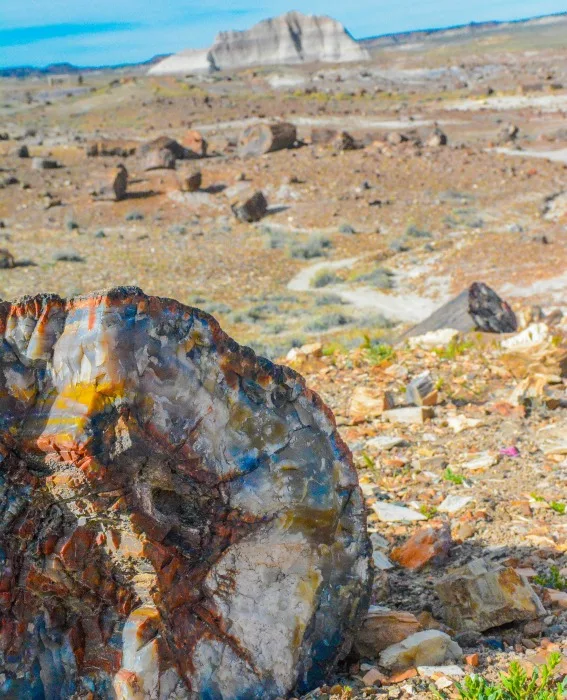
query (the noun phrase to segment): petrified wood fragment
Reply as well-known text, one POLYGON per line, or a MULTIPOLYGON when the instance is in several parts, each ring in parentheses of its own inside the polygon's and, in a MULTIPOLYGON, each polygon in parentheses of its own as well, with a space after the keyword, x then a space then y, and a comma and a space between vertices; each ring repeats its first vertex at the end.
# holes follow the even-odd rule
POLYGON ((294 124, 283 122, 280 122, 271 124, 261 123, 248 126, 240 133, 238 146, 240 157, 251 156, 259 156, 267 153, 290 148, 294 145, 297 139, 297 131, 294 124))
POLYGON ((268 698, 303 692, 318 684, 350 646, 352 635, 367 604, 370 576, 364 506, 349 452, 336 431, 332 414, 294 371, 258 357, 229 338, 211 316, 171 300, 148 297, 136 288, 119 288, 108 292, 65 300, 47 294, 0 305, 0 697, 193 699, 268 698))

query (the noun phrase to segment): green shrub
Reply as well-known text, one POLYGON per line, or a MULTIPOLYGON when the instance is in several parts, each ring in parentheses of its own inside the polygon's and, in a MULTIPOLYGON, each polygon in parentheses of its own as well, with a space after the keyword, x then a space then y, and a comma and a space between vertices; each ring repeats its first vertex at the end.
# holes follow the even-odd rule
POLYGON ((379 267, 369 272, 361 274, 356 277, 356 281, 365 282, 369 283, 381 289, 391 289, 393 286, 393 281, 394 273, 386 268, 379 267))
POLYGON ((313 234, 304 242, 295 241, 290 248, 290 254, 292 258, 306 259, 307 260, 324 256, 326 253, 332 246, 331 240, 324 236, 313 234))
POLYGON ((327 269, 321 269, 313 277, 311 282, 311 286, 315 288, 321 288, 333 284, 340 282, 340 279, 334 271, 327 269))
POLYGON ((340 313, 330 313, 317 318, 316 318, 306 324, 305 330, 316 332, 326 331, 334 327, 344 326, 351 323, 352 319, 344 314, 340 313))
POLYGON ((561 660, 561 655, 556 652, 549 655, 547 663, 534 669, 530 679, 525 669, 516 661, 511 663, 508 674, 501 674, 500 679, 497 683, 490 683, 485 679, 476 674, 466 678, 463 683, 456 683, 457 691, 461 700, 562 700, 566 697, 567 689, 567 678, 560 682, 553 679, 555 669, 561 660))
POLYGON ((406 229, 405 235, 414 238, 432 238, 432 234, 429 231, 419 228, 413 224, 410 224, 406 229))

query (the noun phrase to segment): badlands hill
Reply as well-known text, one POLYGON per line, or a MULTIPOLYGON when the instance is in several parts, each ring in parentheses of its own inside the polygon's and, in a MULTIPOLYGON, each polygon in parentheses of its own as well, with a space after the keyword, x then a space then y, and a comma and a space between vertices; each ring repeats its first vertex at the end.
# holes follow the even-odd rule
POLYGON ((208 72, 219 70, 234 70, 248 67, 307 63, 320 61, 335 63, 367 60, 369 56, 367 50, 355 41, 341 23, 329 17, 308 15, 293 11, 278 17, 265 20, 244 31, 227 31, 219 33, 213 45, 208 49, 182 51, 163 60, 149 70, 149 74, 156 75, 179 73, 208 72))

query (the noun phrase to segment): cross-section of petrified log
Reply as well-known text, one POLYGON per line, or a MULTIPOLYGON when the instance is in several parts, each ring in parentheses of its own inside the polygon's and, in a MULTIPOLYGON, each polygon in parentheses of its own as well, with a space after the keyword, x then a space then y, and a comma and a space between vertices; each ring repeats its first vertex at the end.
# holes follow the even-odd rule
POLYGON ((0 305, 0 698, 150 698, 156 700, 206 698, 272 698, 315 687, 349 648, 353 631, 367 603, 370 577, 364 507, 349 453, 337 433, 332 415, 297 373, 258 357, 229 338, 209 315, 171 300, 148 297, 134 287, 65 300, 45 295, 0 305))

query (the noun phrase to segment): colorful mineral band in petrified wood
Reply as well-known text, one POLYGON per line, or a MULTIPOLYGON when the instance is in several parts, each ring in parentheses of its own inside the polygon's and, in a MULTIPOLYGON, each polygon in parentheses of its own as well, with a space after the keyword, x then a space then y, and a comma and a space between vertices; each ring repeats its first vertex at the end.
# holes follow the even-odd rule
POLYGON ((364 505, 350 453, 338 435, 331 412, 294 371, 262 359, 229 338, 211 316, 168 299, 149 297, 137 288, 122 288, 68 300, 46 294, 0 305, 0 697, 19 698, 273 698, 314 688, 348 651, 357 622, 367 606, 371 577, 364 505))

